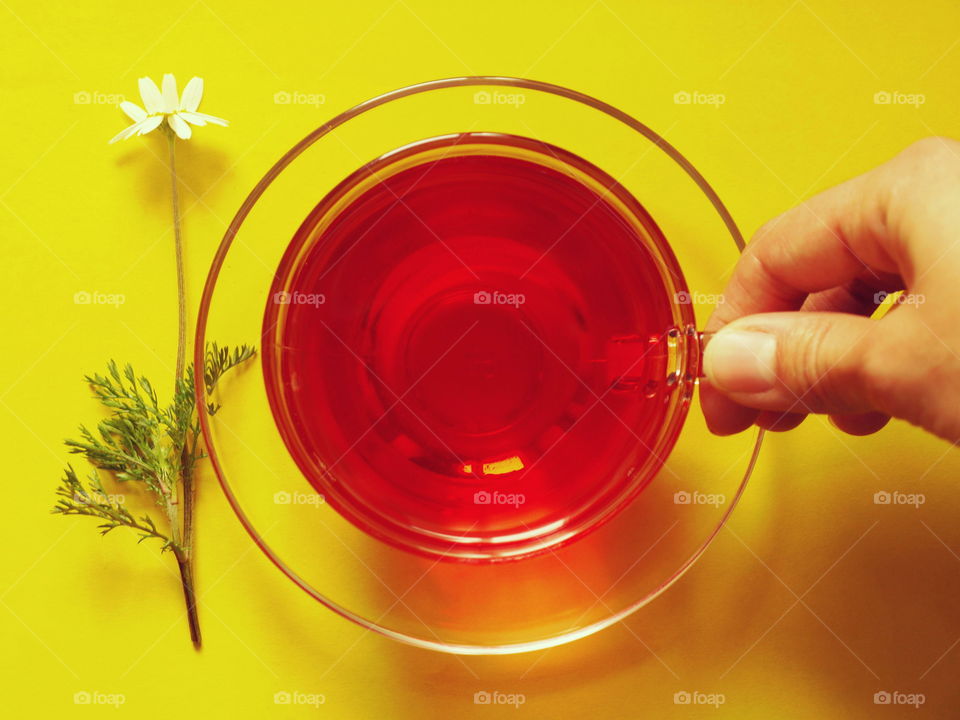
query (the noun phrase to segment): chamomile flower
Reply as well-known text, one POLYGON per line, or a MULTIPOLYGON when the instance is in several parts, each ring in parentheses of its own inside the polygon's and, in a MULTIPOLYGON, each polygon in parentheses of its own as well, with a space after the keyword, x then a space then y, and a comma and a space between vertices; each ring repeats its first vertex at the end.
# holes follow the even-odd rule
POLYGON ((173 132, 182 139, 189 139, 192 133, 190 125, 203 126, 209 124, 228 126, 227 121, 217 117, 198 112, 203 90, 203 80, 199 77, 193 77, 187 84, 178 99, 176 79, 169 73, 162 77, 162 91, 151 78, 145 77, 139 79, 139 88, 144 107, 128 101, 121 102, 120 109, 135 122, 109 140, 110 144, 136 135, 140 136, 153 131, 165 121, 173 132))

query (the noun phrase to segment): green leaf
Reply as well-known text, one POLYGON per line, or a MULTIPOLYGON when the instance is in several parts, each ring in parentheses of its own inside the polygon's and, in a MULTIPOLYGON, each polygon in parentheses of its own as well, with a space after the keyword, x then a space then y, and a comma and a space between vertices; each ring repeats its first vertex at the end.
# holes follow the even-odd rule
MULTIPOLYGON (((172 401, 162 408, 153 384, 144 376, 138 376, 130 363, 120 367, 110 359, 104 375, 96 373, 85 377, 95 397, 110 414, 92 430, 80 424, 78 438, 65 440, 68 452, 84 456, 94 469, 83 483, 69 464, 55 494, 59 497, 52 512, 65 515, 86 515, 102 520, 98 528, 103 536, 121 525, 135 530, 139 536, 138 543, 154 537, 162 542, 161 551, 184 551, 179 544, 179 498, 185 478, 191 477, 197 461, 204 458, 196 409, 192 366, 176 381, 172 401), (100 471, 122 484, 140 484, 146 488, 165 517, 166 530, 160 531, 149 513, 135 519, 122 503, 104 491, 100 471)), ((227 372, 254 356, 254 349, 245 345, 232 350, 212 344, 206 350, 203 377, 208 395, 227 372)))

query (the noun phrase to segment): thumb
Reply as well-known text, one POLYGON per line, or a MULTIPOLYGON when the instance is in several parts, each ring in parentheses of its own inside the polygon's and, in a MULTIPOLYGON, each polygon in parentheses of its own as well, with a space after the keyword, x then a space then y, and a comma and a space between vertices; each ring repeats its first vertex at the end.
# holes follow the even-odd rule
POLYGON ((707 340, 704 359, 704 373, 709 384, 741 405, 759 410, 845 414, 878 411, 875 388, 887 386, 873 377, 878 373, 896 372, 895 368, 873 361, 875 354, 871 352, 879 322, 860 316, 831 312, 784 312, 746 316, 729 323, 707 340))

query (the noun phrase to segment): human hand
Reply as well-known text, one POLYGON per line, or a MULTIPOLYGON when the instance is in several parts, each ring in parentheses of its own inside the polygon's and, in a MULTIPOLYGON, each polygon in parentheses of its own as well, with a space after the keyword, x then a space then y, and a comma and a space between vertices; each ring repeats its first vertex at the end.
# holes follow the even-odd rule
POLYGON ((867 434, 881 429, 892 416, 904 419, 950 441, 960 443, 960 141, 930 137, 916 143, 878 168, 822 193, 762 226, 748 245, 706 330, 717 332, 706 345, 701 403, 710 430, 723 436, 741 431, 755 423, 770 430, 787 430, 799 424, 807 413, 828 413, 837 427, 851 434, 867 434), (878 320, 871 318, 884 294, 904 290, 899 302, 878 320))

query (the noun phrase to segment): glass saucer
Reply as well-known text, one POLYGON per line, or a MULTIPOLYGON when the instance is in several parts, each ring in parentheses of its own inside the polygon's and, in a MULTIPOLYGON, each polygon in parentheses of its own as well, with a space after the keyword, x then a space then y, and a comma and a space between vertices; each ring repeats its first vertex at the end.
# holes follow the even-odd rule
MULTIPOLYGON (((554 85, 515 78, 469 77, 434 81, 396 90, 360 104, 325 123, 286 153, 249 194, 226 232, 207 278, 197 326, 197 365, 207 343, 260 345, 258 358, 218 388, 220 412, 200 418, 208 451, 227 499, 258 546, 295 584, 339 615, 381 634, 420 647, 462 654, 504 654, 548 647, 583 637, 619 621, 665 591, 700 556, 735 506, 756 461, 763 436, 712 437, 693 398, 699 373, 699 333, 744 243, 734 221, 707 182, 679 152, 649 127, 597 99, 554 85), (511 192, 530 198, 518 217, 503 217, 511 192), (549 182, 571 207, 540 196, 549 182), (510 241, 504 228, 528 228, 520 243, 510 241), (423 226, 409 227, 394 215, 402 209, 423 226), (468 202, 489 195, 487 211, 472 209, 468 202)), ((201 407, 210 400, 198 382, 201 407)))

